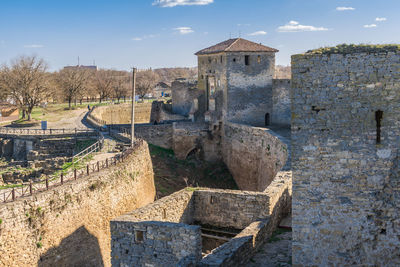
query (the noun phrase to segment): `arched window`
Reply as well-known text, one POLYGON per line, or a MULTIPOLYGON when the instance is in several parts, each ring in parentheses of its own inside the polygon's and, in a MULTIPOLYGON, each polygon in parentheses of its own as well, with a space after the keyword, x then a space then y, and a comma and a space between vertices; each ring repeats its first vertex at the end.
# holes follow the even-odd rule
POLYGON ((265 126, 269 126, 270 124, 270 115, 271 114, 267 113, 265 115, 265 126))

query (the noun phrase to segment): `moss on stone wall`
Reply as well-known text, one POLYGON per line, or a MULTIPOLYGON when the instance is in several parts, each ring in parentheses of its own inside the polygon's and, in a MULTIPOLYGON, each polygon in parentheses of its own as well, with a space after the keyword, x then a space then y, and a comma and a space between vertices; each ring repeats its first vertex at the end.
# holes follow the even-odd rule
POLYGON ((341 44, 334 47, 324 47, 312 50, 308 50, 305 54, 322 54, 326 55, 335 54, 342 54, 363 53, 379 53, 396 52, 400 51, 400 44, 383 44, 379 45, 361 44, 357 45, 353 44, 341 44))

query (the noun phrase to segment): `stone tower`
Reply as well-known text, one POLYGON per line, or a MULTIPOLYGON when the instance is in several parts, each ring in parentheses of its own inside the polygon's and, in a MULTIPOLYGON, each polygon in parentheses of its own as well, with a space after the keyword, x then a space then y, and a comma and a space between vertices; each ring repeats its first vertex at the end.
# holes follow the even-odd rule
POLYGON ((293 180, 293 266, 400 266, 400 157, 400 53, 397 46, 338 46, 309 52, 305 54, 292 56, 292 158, 293 180))
POLYGON ((258 126, 264 126, 269 124, 272 116, 272 88, 275 65, 275 54, 278 50, 256 43, 240 38, 230 39, 210 47, 201 50, 194 55, 198 55, 198 88, 204 92, 204 103, 199 103, 200 108, 204 109, 205 120, 215 123, 225 120, 238 123, 243 123, 258 126))

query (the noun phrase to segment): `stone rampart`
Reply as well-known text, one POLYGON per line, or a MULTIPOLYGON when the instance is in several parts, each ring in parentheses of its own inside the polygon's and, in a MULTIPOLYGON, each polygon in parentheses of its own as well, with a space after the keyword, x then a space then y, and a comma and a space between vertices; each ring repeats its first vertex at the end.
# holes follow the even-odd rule
POLYGON ((292 158, 293 180, 293 266, 400 266, 400 197, 399 141, 400 131, 400 53, 395 45, 391 51, 384 47, 354 46, 338 46, 340 47, 292 56, 292 158))
POLYGON ((278 176, 265 192, 246 192, 242 191, 195 188, 187 188, 159 200, 142 208, 121 216, 111 221, 112 243, 112 260, 113 266, 144 266, 148 265, 161 266, 243 266, 257 250, 270 236, 283 216, 290 212, 291 202, 291 173, 285 173, 278 176), (201 231, 203 225, 218 227, 235 228, 242 231, 229 241, 213 250, 201 260, 202 239, 206 238, 201 231))
MULTIPOLYGON (((96 107, 91 114, 93 116, 99 120, 105 121, 105 124, 131 124, 131 103, 127 103, 125 104, 102 106, 96 107)), ((152 105, 151 103, 135 103, 135 123, 149 123, 151 115, 152 105)))
POLYGON ((203 94, 203 91, 197 89, 197 82, 195 81, 184 79, 177 79, 171 84, 172 98, 172 112, 178 114, 185 116, 188 116, 193 104, 193 100, 197 98, 203 94))
POLYGON ((152 104, 151 115, 150 122, 153 123, 158 123, 168 121, 178 121, 187 119, 185 116, 177 114, 172 113, 172 105, 170 104, 166 104, 162 101, 153 101, 152 104))
POLYGON ((281 142, 278 135, 272 131, 266 128, 261 128, 227 122, 223 124, 222 151, 223 159, 240 189, 242 190, 263 191, 272 181, 278 172, 284 166, 288 156, 287 146, 281 142))
POLYGON ((147 145, 145 142, 140 146, 121 163, 77 180, 68 182, 52 189, 31 196, 20 198, 14 202, 0 205, 0 266, 6 266, 110 266, 110 236, 109 221, 114 218, 129 211, 147 204, 154 200, 155 194, 152 165, 147 145))
POLYGON ((135 124, 135 136, 142 139, 146 140, 148 143, 168 149, 172 149, 173 135, 173 127, 172 123, 170 124, 160 124, 156 125, 146 124, 135 124))
MULTIPOLYGON (((291 172, 280 172, 264 193, 264 198, 268 203, 264 203, 263 207, 269 211, 262 210, 262 214, 256 215, 258 210, 256 205, 254 210, 251 209, 255 201, 260 205, 264 201, 259 201, 259 194, 253 192, 249 193, 250 202, 245 209, 246 211, 241 215, 241 219, 247 220, 252 215, 255 220, 253 221, 237 235, 227 242, 213 250, 212 252, 204 257, 198 265, 202 267, 221 266, 228 267, 241 266, 245 266, 248 261, 271 236, 278 226, 281 219, 291 211, 292 191, 292 176, 291 172), (251 197, 255 195, 255 200, 251 197)), ((238 207, 237 210, 241 212, 240 204, 236 202, 238 207)))
POLYGON ((274 79, 272 87, 273 92, 272 95, 272 114, 265 117, 267 125, 273 124, 274 125, 291 126, 291 109, 290 90, 291 86, 290 79, 274 79))

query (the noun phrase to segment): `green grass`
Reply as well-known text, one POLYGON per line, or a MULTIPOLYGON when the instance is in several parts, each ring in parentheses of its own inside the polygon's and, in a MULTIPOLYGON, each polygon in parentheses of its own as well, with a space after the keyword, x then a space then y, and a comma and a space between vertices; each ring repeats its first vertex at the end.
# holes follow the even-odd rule
POLYGON ((324 47, 317 49, 307 51, 306 54, 322 54, 326 55, 335 54, 342 54, 363 53, 375 53, 392 52, 396 52, 400 51, 400 44, 385 44, 377 45, 361 44, 357 45, 353 44, 341 44, 334 47, 324 47))
POLYGON ((276 242, 281 240, 282 239, 278 237, 278 236, 286 232, 291 232, 291 230, 289 229, 282 228, 278 228, 271 236, 268 242, 271 243, 276 242))
POLYGON ((201 187, 186 187, 186 190, 190 192, 193 192, 201 189, 201 187))
POLYGON ((97 142, 97 140, 95 139, 89 139, 85 140, 77 140, 76 143, 75 147, 75 151, 79 152, 82 151, 97 142))
POLYGON ((174 151, 171 149, 166 149, 155 145, 149 144, 150 150, 150 154, 152 155, 161 156, 165 156, 169 157, 174 156, 174 151))

